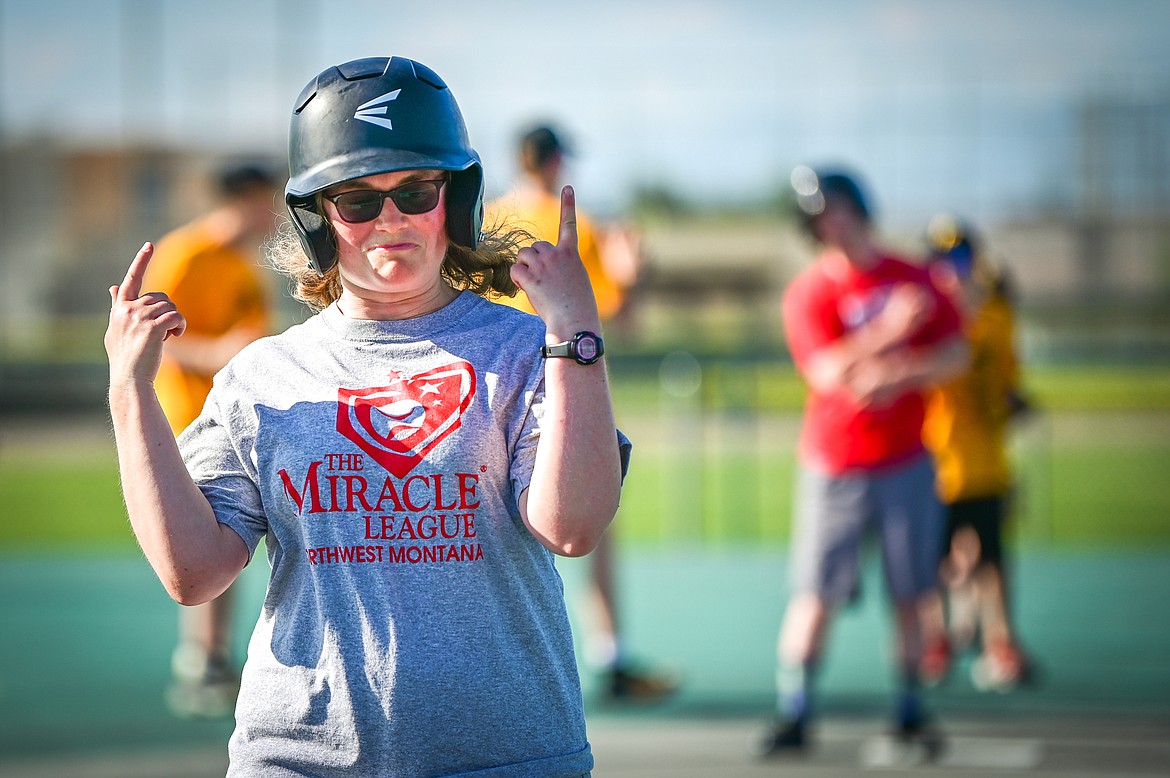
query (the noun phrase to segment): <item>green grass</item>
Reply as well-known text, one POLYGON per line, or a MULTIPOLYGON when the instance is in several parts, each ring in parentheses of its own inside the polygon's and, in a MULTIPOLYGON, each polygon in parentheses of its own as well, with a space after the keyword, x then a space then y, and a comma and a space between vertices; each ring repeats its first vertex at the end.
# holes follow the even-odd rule
MULTIPOLYGON (((1170 410, 1170 366, 1042 366, 1025 368, 1025 389, 1040 407, 1053 410, 1170 410)), ((805 395, 804 384, 788 362, 747 362, 722 359, 709 359, 702 362, 702 378, 698 398, 705 408, 755 408, 761 410, 795 411, 802 407, 805 395)), ((660 378, 652 363, 642 363, 635 368, 614 370, 614 396, 617 407, 635 410, 656 407, 661 398, 660 378)))
POLYGON ((1083 367, 1050 367, 1028 370, 1026 382, 1029 390, 1043 407, 1056 410, 1170 410, 1170 367, 1138 367, 1125 368, 1083 367))
MULTIPOLYGON (((636 437, 634 465, 624 489, 617 530, 623 541, 639 544, 785 543, 790 520, 794 440, 751 441, 757 412, 787 414, 791 420, 799 409, 804 391, 789 366, 721 363, 704 366, 702 386, 696 396, 681 401, 663 396, 655 374, 615 375, 615 401, 624 424, 681 413, 680 423, 664 428, 695 435, 697 414, 715 414, 718 440, 681 440, 668 443, 636 437)), ((1067 546, 1170 545, 1170 390, 1170 369, 1125 369, 1049 368, 1029 371, 1029 386, 1047 420, 1022 432, 1016 459, 1021 482, 1017 527, 1023 542, 1067 546)), ((136 550, 120 496, 116 464, 107 449, 87 455, 0 457, 0 550, 51 551, 136 550)))
POLYGON ((1170 538, 1170 446, 1115 450, 1082 449, 1063 452, 1053 457, 1051 508, 1052 542, 1061 545, 1165 544, 1170 538))
MULTIPOLYGON (((639 447, 624 492, 616 530, 623 541, 639 545, 749 543, 778 544, 786 541, 790 524, 794 462, 790 450, 714 455, 699 448, 639 447)), ((1017 519, 1018 534, 1024 543, 1065 546, 1166 545, 1170 537, 1170 439, 1127 443, 1115 440, 1103 446, 1090 441, 1053 448, 1042 442, 1030 442, 1017 457, 1022 486, 1017 519)), ((136 546, 124 514, 115 463, 110 458, 60 463, 46 458, 0 466, 0 504, 5 505, 5 520, 0 523, 0 550, 135 551, 136 546)))
POLYGON ((775 543, 787 539, 790 513, 793 458, 790 454, 752 456, 737 454, 703 459, 687 456, 652 455, 638 453, 622 493, 622 502, 616 526, 622 541, 644 544, 752 542, 775 543))
MULTIPOLYGON (((1017 538, 1027 545, 1053 545, 1065 547, 1167 545, 1170 539, 1170 447, 1170 441, 1119 449, 1069 448, 1062 450, 1029 450, 1018 462, 1020 485, 1013 526, 1017 538)), ((622 541, 648 545, 664 543, 779 543, 787 540, 791 517, 794 459, 791 455, 729 456, 706 462, 677 456, 640 455, 624 489, 617 527, 622 541)))
POLYGON ((60 462, 38 457, 24 462, 8 463, 0 466, 0 505, 4 506, 4 519, 0 524, 0 549, 16 548, 43 551, 58 549, 71 551, 121 549, 131 550, 137 548, 125 512, 121 496, 116 463, 111 457, 80 461, 73 458, 60 462))

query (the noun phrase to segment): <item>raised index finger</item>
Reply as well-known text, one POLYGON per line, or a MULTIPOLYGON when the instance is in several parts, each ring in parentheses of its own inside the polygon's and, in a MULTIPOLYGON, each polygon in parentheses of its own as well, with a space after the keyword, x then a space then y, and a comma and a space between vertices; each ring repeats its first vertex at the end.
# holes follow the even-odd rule
POLYGON ((577 222, 575 207, 575 193, 571 186, 564 186, 561 193, 561 214, 558 238, 558 246, 569 245, 576 248, 578 243, 577 222))
POLYGON ((145 242, 132 261, 118 292, 119 298, 123 300, 134 300, 140 296, 146 270, 153 252, 154 246, 149 242, 145 242))

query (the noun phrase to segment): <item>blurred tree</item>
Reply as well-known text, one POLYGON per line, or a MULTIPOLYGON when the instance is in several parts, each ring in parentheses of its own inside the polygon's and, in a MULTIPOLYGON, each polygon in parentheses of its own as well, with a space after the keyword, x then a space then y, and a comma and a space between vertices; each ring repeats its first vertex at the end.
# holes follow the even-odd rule
POLYGON ((629 211, 635 219, 654 218, 677 218, 692 213, 693 207, 683 196, 666 185, 658 182, 635 186, 631 199, 629 211))

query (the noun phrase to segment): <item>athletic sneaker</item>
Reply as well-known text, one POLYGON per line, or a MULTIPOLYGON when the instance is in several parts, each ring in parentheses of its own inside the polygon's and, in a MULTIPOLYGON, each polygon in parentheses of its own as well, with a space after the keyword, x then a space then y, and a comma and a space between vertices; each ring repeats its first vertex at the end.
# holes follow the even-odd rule
POLYGON ((635 669, 629 665, 618 665, 607 671, 605 678, 606 687, 605 693, 608 698, 617 701, 652 702, 663 700, 676 692, 678 687, 678 681, 669 675, 635 669))
POLYGON ((166 702, 172 713, 181 718, 195 718, 208 719, 229 717, 233 715, 240 684, 239 676, 226 657, 212 657, 196 647, 179 645, 172 656, 172 669, 173 681, 166 693, 166 702))
POLYGON ((925 714, 917 704, 908 709, 904 705, 895 717, 893 739, 903 750, 900 759, 915 763, 930 762, 936 760, 943 750, 944 740, 942 734, 930 717, 925 714))
POLYGON ((1005 693, 1013 690, 1026 680, 1029 672, 1028 662, 1016 646, 1006 641, 998 641, 986 647, 983 652, 972 664, 971 670, 972 682, 978 690, 1005 693))
POLYGON ((806 720, 798 718, 778 718, 770 724, 759 740, 754 749, 755 756, 762 758, 768 758, 799 754, 803 752, 807 744, 806 720))
POLYGON ((924 648, 919 667, 919 676, 922 683, 929 687, 936 686, 946 678, 950 671, 952 662, 952 654, 949 640, 945 637, 938 637, 932 641, 924 648))

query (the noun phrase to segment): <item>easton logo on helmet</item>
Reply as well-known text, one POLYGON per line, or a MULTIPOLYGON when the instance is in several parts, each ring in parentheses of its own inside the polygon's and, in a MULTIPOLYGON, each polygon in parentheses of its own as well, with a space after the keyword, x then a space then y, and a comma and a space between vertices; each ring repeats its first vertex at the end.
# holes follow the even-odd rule
POLYGON ((402 89, 396 89, 360 105, 354 115, 355 119, 393 130, 392 121, 384 117, 388 110, 388 104, 396 99, 402 89))

